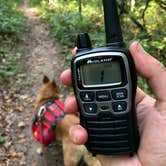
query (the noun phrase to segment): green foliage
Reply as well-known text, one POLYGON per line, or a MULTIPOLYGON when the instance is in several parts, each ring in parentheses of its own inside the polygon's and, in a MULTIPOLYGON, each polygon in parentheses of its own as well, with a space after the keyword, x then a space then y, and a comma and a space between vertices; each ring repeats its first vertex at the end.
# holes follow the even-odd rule
POLYGON ((23 55, 14 49, 17 46, 13 43, 10 43, 10 46, 11 44, 13 48, 10 49, 8 44, 4 44, 1 46, 0 47, 0 65, 1 63, 0 68, 0 85, 4 83, 9 83, 12 77, 13 77, 20 73, 21 69, 22 69, 21 60, 23 56, 23 55))
MULTIPOLYGON (((75 46, 76 34, 79 32, 86 32, 90 33, 94 47, 104 45, 105 41, 104 26, 103 20, 102 1, 100 0, 86 0, 82 1, 70 0, 54 0, 53 4, 46 1, 42 0, 41 7, 42 8, 41 13, 42 17, 47 19, 49 23, 51 28, 51 33, 62 45, 63 49, 62 53, 66 55, 67 59, 71 59, 70 50, 75 46), (81 8, 81 14, 80 11, 80 6, 81 8)), ((121 22, 122 27, 125 41, 128 46, 132 41, 136 40, 140 42, 144 46, 145 50, 161 61, 162 63, 166 65, 166 37, 166 25, 165 27, 166 18, 165 9, 162 2, 157 0, 153 1, 149 0, 145 1, 137 0, 135 4, 132 4, 131 1, 117 1, 119 9, 121 22), (120 4, 125 3, 126 4, 120 4)), ((150 93, 147 85, 143 79, 139 79, 139 84, 146 92, 150 93)))
POLYGON ((80 16, 80 15, 77 10, 77 1, 69 1, 61 4, 59 3, 53 5, 49 5, 49 3, 45 1, 42 1, 41 6, 41 15, 44 19, 48 20, 51 30, 51 35, 62 44, 62 53, 66 55, 67 59, 71 59, 72 56, 70 55, 69 50, 74 47, 75 47, 76 43, 76 37, 79 32, 87 32, 91 34, 92 41, 93 45, 103 45, 105 39, 104 34, 103 22, 102 15, 97 13, 96 11, 92 10, 91 11, 92 7, 85 5, 83 12, 87 13, 80 16), (88 10, 90 11, 92 12, 88 12, 88 10))
POLYGON ((10 0, 1 0, 0 3, 0 84, 6 83, 10 83, 10 78, 16 75, 20 70, 20 65, 18 64, 20 60, 21 54, 14 50, 19 39, 19 36, 24 32, 25 28, 25 18, 22 13, 18 10, 19 5, 21 5, 22 1, 23 0, 15 0, 14 2, 10 0))
MULTIPOLYGON (((93 44, 96 46, 100 45, 104 45, 104 39, 105 41, 102 5, 102 1, 98 0, 91 0, 87 1, 87 0, 82 1, 82 18, 79 14, 78 9, 78 1, 74 0, 67 1, 61 0, 56 0, 50 4, 46 1, 42 0, 42 16, 48 20, 50 24, 52 31, 53 36, 57 39, 59 39, 61 43, 69 46, 74 45, 77 32, 85 31, 90 33, 92 37, 93 44)), ((128 45, 131 41, 136 40, 140 41, 143 45, 147 51, 154 55, 158 55, 165 56, 166 48, 165 46, 166 42, 164 38, 166 30, 164 25, 166 18, 166 16, 163 9, 160 8, 160 5, 153 1, 149 1, 149 3, 142 3, 142 1, 138 0, 135 5, 131 6, 130 1, 126 1, 126 3, 123 7, 123 14, 121 14, 121 19, 123 30, 125 40, 128 45)), ((119 2, 119 6, 121 5, 119 2)))
POLYGON ((134 40, 138 40, 142 44, 146 51, 153 55, 154 56, 165 64, 166 64, 166 37, 165 39, 166 33, 166 26, 165 28, 166 17, 165 10, 159 5, 160 1, 147 1, 143 3, 141 2, 143 1, 138 0, 134 6, 133 5, 133 10, 131 10, 131 5, 129 1, 128 2, 126 6, 127 8, 127 12, 125 11, 123 15, 121 17, 122 21, 122 25, 125 36, 126 41, 129 43, 134 40), (139 27, 138 25, 139 22, 139 27), (140 28, 142 27, 143 29, 140 28))
POLYGON ((31 5, 32 7, 35 6, 39 6, 41 2, 41 0, 29 0, 30 7, 31 5))
POLYGON ((138 77, 138 82, 139 88, 143 89, 147 94, 151 95, 152 94, 150 89, 149 88, 147 83, 146 80, 140 77, 138 77))
POLYGON ((76 37, 78 33, 83 31, 90 32, 88 31, 92 30, 93 22, 89 19, 86 17, 80 17, 77 12, 75 12, 69 11, 71 12, 66 12, 60 13, 62 14, 56 13, 52 14, 49 20, 49 22, 51 29, 51 35, 60 42, 63 48, 62 49, 63 54, 66 54, 67 58, 67 59, 71 59, 72 56, 71 55, 69 51, 69 49, 73 48, 76 44, 76 37))
POLYGON ((0 138, 0 144, 4 143, 5 142, 5 138, 1 137, 0 138))
POLYGON ((2 38, 7 37, 18 37, 24 30, 25 26, 25 19, 21 13, 21 12, 17 10, 17 6, 16 3, 12 3, 12 2, 8 0, 6 1, 0 1, 0 30, 0 34, 2 38))
POLYGON ((83 31, 89 31, 89 30, 93 24, 91 20, 86 18, 87 17, 82 17, 82 18, 77 14, 79 13, 73 12, 68 12, 59 14, 57 13, 53 14, 49 21, 50 25, 52 29, 52 35, 57 39, 59 39, 62 44, 66 45, 73 46, 74 41, 75 43, 75 38, 77 33, 83 31))

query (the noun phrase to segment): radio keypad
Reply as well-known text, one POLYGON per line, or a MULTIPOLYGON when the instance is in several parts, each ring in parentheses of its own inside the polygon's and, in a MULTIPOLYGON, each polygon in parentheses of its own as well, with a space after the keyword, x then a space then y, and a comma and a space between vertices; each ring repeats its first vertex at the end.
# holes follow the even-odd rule
POLYGON ((85 113, 87 114, 91 114, 96 115, 100 112, 101 113, 109 113, 109 115, 113 113, 122 113, 126 111, 127 111, 127 101, 128 93, 127 89, 123 89, 118 89, 110 91, 109 90, 101 91, 90 91, 80 92, 80 97, 83 102, 83 108, 85 113))

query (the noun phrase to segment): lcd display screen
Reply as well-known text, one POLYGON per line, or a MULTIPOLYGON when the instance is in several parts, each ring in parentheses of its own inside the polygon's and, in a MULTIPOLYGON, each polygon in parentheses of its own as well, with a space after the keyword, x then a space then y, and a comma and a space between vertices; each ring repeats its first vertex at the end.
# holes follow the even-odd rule
POLYGON ((116 61, 114 61, 110 63, 91 64, 82 65, 81 68, 81 76, 83 80, 84 85, 92 85, 109 84, 121 84, 122 82, 121 70, 120 65, 121 64, 116 61))

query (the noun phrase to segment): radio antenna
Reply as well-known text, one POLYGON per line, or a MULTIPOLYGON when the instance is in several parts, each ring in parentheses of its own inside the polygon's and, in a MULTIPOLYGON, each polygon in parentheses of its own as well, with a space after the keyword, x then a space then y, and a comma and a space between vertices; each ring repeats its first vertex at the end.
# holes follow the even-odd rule
POLYGON ((116 43, 122 44, 123 42, 123 38, 120 24, 118 12, 116 0, 103 0, 104 11, 105 25, 106 41, 106 43, 107 45, 112 44, 118 44, 116 43))

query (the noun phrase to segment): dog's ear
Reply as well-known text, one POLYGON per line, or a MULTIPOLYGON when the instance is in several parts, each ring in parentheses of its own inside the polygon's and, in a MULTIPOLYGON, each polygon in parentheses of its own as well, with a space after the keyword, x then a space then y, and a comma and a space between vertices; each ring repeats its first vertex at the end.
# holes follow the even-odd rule
POLYGON ((52 82, 52 84, 54 87, 58 87, 54 79, 52 82))
POLYGON ((52 83, 53 88, 57 89, 56 90, 56 93, 59 93, 59 86, 57 85, 55 80, 53 80, 52 83))
POLYGON ((45 75, 44 74, 43 81, 44 84, 49 82, 50 81, 48 77, 45 75))

